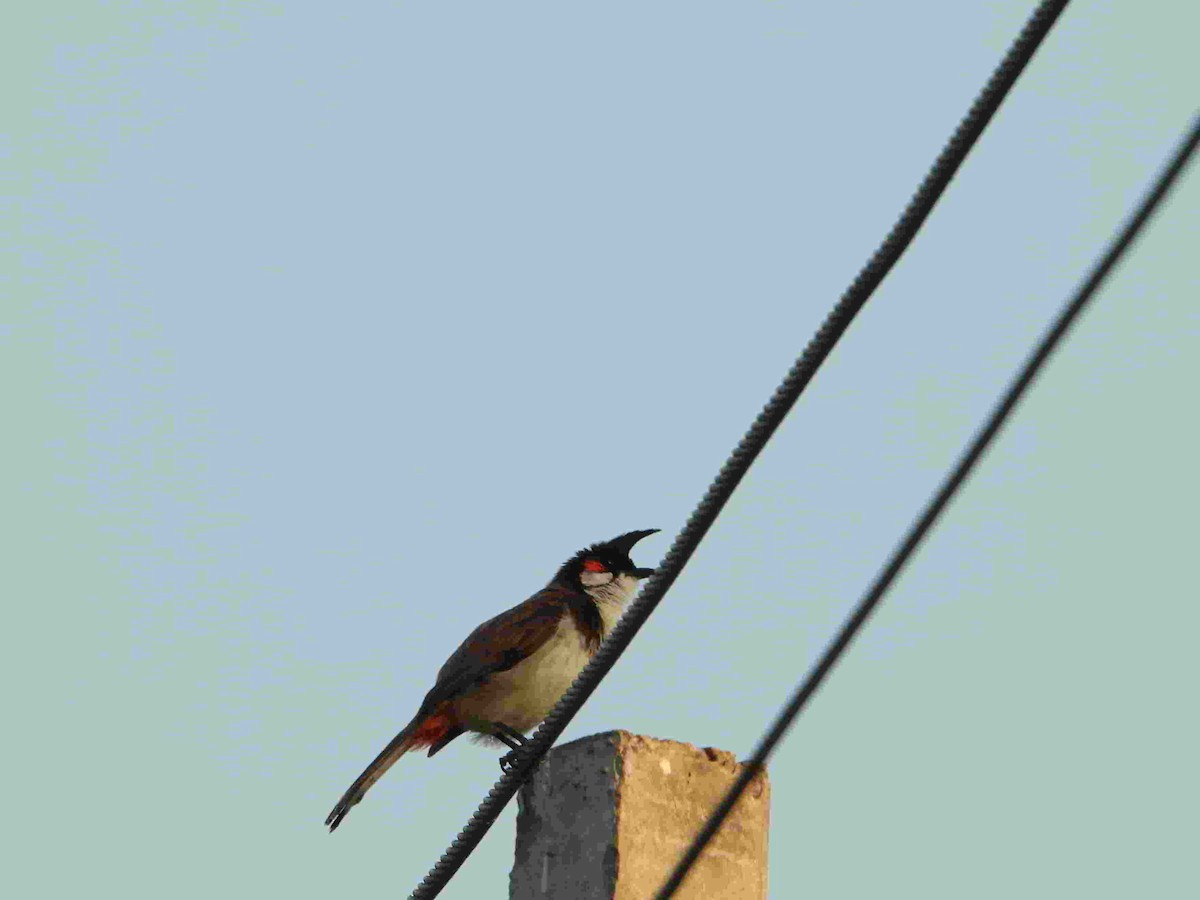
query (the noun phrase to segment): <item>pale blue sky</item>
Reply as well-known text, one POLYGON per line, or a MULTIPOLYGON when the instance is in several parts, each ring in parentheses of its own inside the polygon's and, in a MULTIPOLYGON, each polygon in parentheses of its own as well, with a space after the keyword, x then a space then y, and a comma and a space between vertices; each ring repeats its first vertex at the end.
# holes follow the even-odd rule
MULTIPOLYGON (((0 333, 0 389, 6 416, 2 588, 7 600, 6 882, 30 898, 120 890, 125 897, 404 897, 497 777, 496 753, 465 743, 397 765, 332 837, 320 825, 331 804, 417 705, 439 665, 471 626, 536 590, 578 546, 634 528, 663 527, 636 556, 654 564, 740 434, 894 218, 1032 6, 1029 2, 440 3, 29 3, 2 40, 10 181, 0 333)), ((1197 545, 1200 175, 1192 171, 1106 289, 773 764, 772 897, 1180 896, 1195 886, 1197 545)), ((565 737, 619 728, 747 753, 1197 109, 1199 12, 1182 2, 1075 2, 915 243, 825 366, 670 595, 565 737)), ((505 897, 513 842, 511 808, 444 897, 505 897)))

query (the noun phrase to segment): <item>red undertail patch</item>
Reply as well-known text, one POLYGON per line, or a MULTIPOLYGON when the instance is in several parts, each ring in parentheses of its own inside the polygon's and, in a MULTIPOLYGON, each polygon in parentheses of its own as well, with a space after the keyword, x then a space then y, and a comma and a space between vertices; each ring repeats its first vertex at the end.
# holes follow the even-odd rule
POLYGON ((441 739, 449 731, 451 724, 451 717, 443 711, 430 716, 421 723, 411 737, 409 747, 414 748, 419 748, 431 746, 441 739))

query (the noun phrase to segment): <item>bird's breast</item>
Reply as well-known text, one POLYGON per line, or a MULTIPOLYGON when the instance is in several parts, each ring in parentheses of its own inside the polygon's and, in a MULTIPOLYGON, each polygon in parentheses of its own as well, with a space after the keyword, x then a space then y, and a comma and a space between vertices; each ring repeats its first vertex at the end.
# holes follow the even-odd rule
POLYGON ((496 673, 478 690, 456 702, 459 712, 466 718, 476 717, 489 721, 499 721, 521 731, 528 731, 545 718, 592 656, 586 642, 571 616, 562 616, 553 635, 535 652, 508 670, 496 673))

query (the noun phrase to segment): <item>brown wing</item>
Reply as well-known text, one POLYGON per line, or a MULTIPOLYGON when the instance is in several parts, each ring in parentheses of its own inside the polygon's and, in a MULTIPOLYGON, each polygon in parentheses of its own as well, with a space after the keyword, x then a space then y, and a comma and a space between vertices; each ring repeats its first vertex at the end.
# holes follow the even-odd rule
POLYGON ((425 699, 422 709, 431 709, 483 682, 492 674, 511 668, 535 652, 552 636, 563 616, 570 615, 573 607, 581 601, 590 602, 588 598, 566 589, 551 586, 540 591, 528 600, 482 624, 472 632, 439 670, 437 682, 425 699))

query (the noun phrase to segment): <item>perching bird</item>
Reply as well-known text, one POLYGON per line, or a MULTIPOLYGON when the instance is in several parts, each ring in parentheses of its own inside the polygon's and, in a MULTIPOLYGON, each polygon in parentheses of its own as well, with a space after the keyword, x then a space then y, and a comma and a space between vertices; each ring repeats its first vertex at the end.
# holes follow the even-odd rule
MULTIPOLYGON (((634 544, 659 529, 633 531, 582 550, 564 564, 547 586, 528 599, 476 628, 442 666, 435 683, 410 723, 393 739, 347 790, 324 822, 332 832, 378 779, 407 751, 429 747, 430 757, 467 731, 501 742, 514 751, 526 741, 524 734, 541 722, 569 687, 613 627, 641 580, 653 574, 654 569, 635 567, 629 556, 634 544)), ((512 764, 512 751, 500 760, 502 768, 512 764)))

